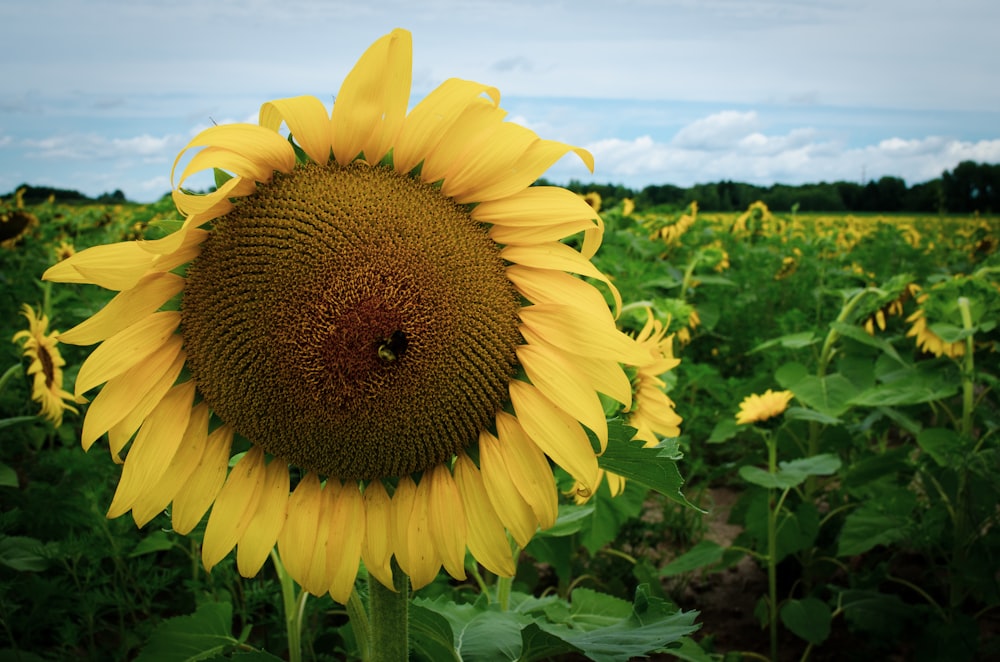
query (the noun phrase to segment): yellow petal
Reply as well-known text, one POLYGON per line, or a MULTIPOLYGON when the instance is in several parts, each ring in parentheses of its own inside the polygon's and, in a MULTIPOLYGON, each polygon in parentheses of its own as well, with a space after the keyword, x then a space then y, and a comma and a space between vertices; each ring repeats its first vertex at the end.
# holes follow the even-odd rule
POLYGON ((81 445, 87 451, 95 441, 132 412, 153 392, 154 400, 159 401, 176 379, 184 362, 176 360, 180 353, 183 340, 178 334, 170 337, 161 350, 108 382, 95 397, 87 411, 81 437, 81 445))
POLYGON ((265 480, 265 460, 263 450, 258 446, 253 446, 236 464, 216 498, 212 508, 206 528, 202 548, 202 561, 207 571, 211 571, 214 566, 231 551, 243 535, 255 513, 262 493, 265 480))
POLYGON ((190 533, 202 518, 220 491, 226 478, 233 437, 232 428, 224 424, 208 435, 202 454, 183 489, 174 497, 171 516, 174 530, 183 535, 190 533))
POLYGON ((631 365, 641 365, 648 360, 649 353, 633 339, 598 318, 571 305, 551 304, 538 304, 521 308, 519 314, 524 325, 536 333, 548 343, 564 351, 578 355, 612 360, 631 365))
POLYGON ((393 149, 394 168, 400 172, 408 173, 437 148, 443 136, 449 131, 466 107, 485 93, 492 98, 494 108, 499 102, 500 97, 498 89, 474 82, 453 78, 447 80, 427 95, 410 113, 407 117, 393 149))
MULTIPOLYGON (((173 386, 184 365, 186 357, 182 349, 176 356, 170 366, 156 381, 151 388, 136 385, 135 388, 144 392, 139 399, 138 403, 108 430, 109 445, 112 456, 117 463, 121 452, 129 440, 150 413, 160 402, 169 389, 173 386)), ((129 375, 136 375, 132 370, 115 379, 127 380, 129 375)), ((89 430, 87 438, 93 434, 93 430, 89 430)), ((167 344, 177 342, 171 339, 167 344)), ((95 421, 95 426, 99 427, 95 421)))
POLYGON ((549 346, 543 345, 520 345, 516 349, 519 362, 533 385, 558 407, 588 427, 600 439, 602 451, 606 447, 608 439, 608 429, 603 407, 597 394, 587 383, 584 375, 565 354, 549 346))
POLYGON ((533 442, 547 455, 580 482, 592 490, 595 486, 598 467, 596 456, 587 435, 577 421, 562 411, 533 386, 518 380, 511 380, 509 391, 518 421, 533 442))
POLYGON ((282 122, 286 124, 295 141, 314 162, 325 165, 329 162, 331 150, 331 132, 330 115, 320 100, 312 96, 300 96, 271 101, 262 105, 259 114, 259 125, 277 132, 282 122))
POLYGON ((466 577, 464 569, 466 542, 465 514, 460 495, 450 470, 443 464, 439 464, 424 473, 423 481, 429 481, 428 520, 432 539, 445 569, 452 577, 462 580, 466 577))
MULTIPOLYGON (((224 150, 232 152, 257 163, 260 169, 270 173, 274 171, 289 172, 293 169, 295 162, 294 150, 285 138, 273 130, 253 124, 236 123, 209 127, 193 138, 176 157, 171 172, 172 187, 176 189, 182 188, 186 179, 194 173, 217 166, 203 161, 198 169, 185 168, 179 181, 173 184, 178 164, 188 150, 198 147, 210 147, 220 151, 224 150)), ((196 207, 177 207, 186 215, 197 213, 196 207)), ((200 196, 207 199, 211 196, 200 196)))
POLYGON ((346 604, 353 590, 361 556, 363 542, 366 536, 365 506, 361 491, 356 483, 350 482, 337 492, 330 524, 332 538, 336 541, 328 549, 328 573, 330 580, 329 593, 336 602, 346 604))
POLYGON ((581 219, 583 220, 570 221, 560 224, 554 224, 524 228, 496 225, 491 227, 488 233, 490 238, 497 243, 502 245, 523 244, 530 245, 561 240, 581 232, 585 232, 594 228, 595 224, 592 220, 581 219))
POLYGON ((410 579, 414 591, 432 582, 441 568, 441 559, 432 540, 430 529, 430 480, 421 480, 414 493, 412 513, 406 531, 406 542, 409 567, 405 568, 400 564, 410 579))
POLYGON ((548 269, 574 273, 594 278, 603 282, 607 285, 614 299, 616 310, 620 310, 622 303, 621 296, 610 280, 585 257, 569 246, 556 242, 549 242, 535 245, 512 245, 504 247, 499 254, 502 258, 511 262, 538 269, 548 269))
POLYGON ((136 241, 129 241, 90 247, 51 267, 43 273, 43 280, 68 283, 84 283, 95 284, 107 289, 116 290, 126 289, 134 285, 146 272, 154 262, 155 256, 143 250, 136 241))
POLYGON ((412 518, 416 489, 416 485, 409 476, 403 476, 399 480, 392 497, 391 506, 391 545, 398 563, 406 574, 411 574, 407 571, 411 566, 408 544, 408 538, 407 534, 409 523, 412 518))
POLYGON ((342 165, 350 163, 362 152, 369 163, 377 163, 388 151, 402 127, 408 103, 412 71, 412 37, 406 30, 397 29, 378 40, 365 52, 345 79, 336 98, 332 114, 333 150, 338 162, 342 165))
POLYGON ((521 547, 525 547, 534 535, 538 527, 538 521, 533 511, 514 485, 516 479, 509 471, 504 460, 499 440, 487 431, 482 431, 479 436, 480 467, 482 477, 490 502, 500 519, 521 547))
MULTIPOLYGON (((526 189, 554 164, 570 151, 576 153, 592 173, 594 165, 592 155, 585 150, 558 142, 536 138, 515 162, 504 168, 495 170, 491 179, 475 187, 466 194, 453 196, 459 203, 493 200, 509 196, 526 189)), ((497 148, 497 143, 493 142, 483 149, 484 152, 497 148)))
POLYGON ((299 579, 300 584, 309 592, 318 597, 329 591, 332 578, 332 565, 330 561, 330 555, 335 549, 339 532, 333 531, 332 522, 336 498, 341 489, 340 481, 336 479, 329 479, 323 487, 318 496, 319 508, 319 517, 316 524, 315 541, 311 550, 309 550, 310 560, 305 570, 306 574, 299 579))
POLYGON ((475 98, 462 111, 456 120, 442 136, 437 146, 425 155, 420 174, 421 181, 431 183, 440 181, 452 166, 480 148, 486 139, 500 127, 506 112, 490 101, 482 98, 475 98))
POLYGON ((471 215, 477 221, 501 226, 524 228, 550 225, 582 220, 595 221, 598 217, 594 210, 581 196, 561 187, 539 186, 527 188, 517 193, 500 199, 482 202, 472 210, 471 215))
POLYGON ((92 388, 109 380, 123 373, 141 361, 145 360, 155 353, 161 351, 180 323, 180 313, 175 311, 164 311, 153 314, 118 333, 102 343, 88 358, 81 367, 75 385, 75 395, 81 395, 92 388))
POLYGON ((108 518, 114 518, 129 510, 141 493, 159 480, 171 462, 183 438, 189 421, 195 390, 195 385, 191 380, 171 389, 153 411, 140 429, 126 459, 118 487, 108 512, 108 518))
POLYGON ((513 576, 516 569, 505 530, 490 501, 481 474, 467 454, 461 453, 456 458, 454 469, 454 477, 463 501, 467 527, 469 549, 478 562, 490 571, 498 575, 508 577, 513 576))
POLYGON ((515 417, 505 412, 499 412, 496 419, 500 453, 518 491, 531 508, 535 515, 541 528, 546 529, 554 525, 558 512, 558 495, 552 469, 543 453, 529 438, 515 417))
POLYGON ((158 514, 163 511, 174 497, 185 487, 187 481, 201 458, 207 438, 209 411, 207 403, 202 402, 195 406, 191 413, 187 427, 172 460, 164 473, 153 486, 140 493, 132 507, 132 513, 138 527, 142 527, 158 514))
POLYGON ((246 529, 240 537, 237 544, 237 568, 242 577, 253 577, 258 573, 275 545, 280 531, 286 521, 286 508, 289 496, 289 473, 287 464, 277 459, 273 459, 264 470, 265 475, 258 505, 246 529))
POLYGON ((300 583, 308 572, 308 567, 312 563, 321 509, 321 485, 316 474, 309 472, 299 483, 288 499, 287 508, 287 520, 278 537, 278 547, 281 559, 288 573, 300 583))
POLYGON ((535 133, 521 126, 511 123, 500 123, 477 150, 467 153, 465 157, 455 162, 444 175, 442 193, 461 202, 490 199, 478 197, 480 190, 485 186, 510 175, 518 161, 538 138, 535 133))
POLYGON ((604 319, 602 323, 614 325, 614 319, 605 300, 596 287, 585 281, 570 274, 558 270, 542 269, 514 264, 506 267, 506 276, 515 286, 519 293, 533 303, 549 303, 574 305, 598 319, 604 319))
POLYGON ((75 345, 89 345, 104 340, 157 311, 164 303, 183 290, 185 280, 179 276, 169 273, 153 272, 144 276, 134 287, 119 293, 101 310, 77 326, 60 334, 59 341, 75 345))
POLYGON ((391 523, 391 501, 381 481, 376 479, 364 489, 364 506, 366 521, 366 533, 362 550, 362 558, 369 573, 375 577, 386 587, 394 590, 391 562, 392 552, 390 527, 391 523))

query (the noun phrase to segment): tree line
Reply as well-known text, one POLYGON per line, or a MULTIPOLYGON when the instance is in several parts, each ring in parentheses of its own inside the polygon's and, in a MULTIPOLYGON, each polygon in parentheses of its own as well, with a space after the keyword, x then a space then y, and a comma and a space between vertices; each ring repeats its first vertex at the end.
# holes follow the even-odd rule
POLYGON ((1000 165, 963 161, 952 170, 943 172, 940 178, 908 186, 902 178, 887 176, 864 183, 840 181, 794 185, 778 184, 763 186, 727 180, 684 187, 669 184, 651 185, 639 190, 612 184, 587 184, 573 179, 567 187, 579 193, 598 192, 605 208, 631 197, 640 208, 660 207, 681 208, 695 200, 703 211, 738 211, 746 209, 753 202, 761 200, 773 211, 842 212, 978 213, 985 214, 1000 214, 1000 165))

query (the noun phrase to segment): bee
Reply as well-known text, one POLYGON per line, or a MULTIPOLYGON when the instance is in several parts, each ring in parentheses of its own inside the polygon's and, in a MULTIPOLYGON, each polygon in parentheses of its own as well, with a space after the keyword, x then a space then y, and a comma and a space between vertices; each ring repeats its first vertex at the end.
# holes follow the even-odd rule
POLYGON ((384 363, 392 363, 399 359, 405 352, 408 346, 408 340, 406 334, 400 330, 395 330, 389 338, 378 341, 377 352, 378 358, 384 363))

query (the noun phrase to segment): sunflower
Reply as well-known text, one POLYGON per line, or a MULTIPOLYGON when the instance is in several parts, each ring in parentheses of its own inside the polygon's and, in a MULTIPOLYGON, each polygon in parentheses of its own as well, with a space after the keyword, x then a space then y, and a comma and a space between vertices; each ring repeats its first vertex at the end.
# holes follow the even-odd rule
POLYGON ((60 242, 60 244, 53 249, 57 262, 59 262, 69 258, 76 254, 76 250, 72 242, 64 240, 60 242))
POLYGON ((787 408, 788 404, 795 395, 790 391, 775 391, 768 389, 764 394, 752 394, 743 399, 739 406, 739 411, 736 417, 737 424, 763 423, 783 413, 787 408))
MULTIPOLYGON (((636 429, 634 439, 642 441, 646 447, 656 446, 662 437, 679 437, 682 418, 676 413, 674 403, 665 392, 666 384, 661 377, 681 363, 679 359, 675 358, 673 352, 673 334, 667 335, 667 327, 654 317, 652 311, 648 310, 647 322, 637 335, 635 340, 648 352, 647 361, 635 367, 635 376, 632 380, 633 392, 632 406, 626 411, 625 419, 628 425, 636 429)), ((625 478, 613 473, 600 470, 600 475, 606 477, 611 496, 617 496, 624 490, 625 478)), ((578 481, 573 490, 577 504, 586 502, 593 494, 578 481)))
POLYGON ((562 188, 529 185, 570 150, 593 169, 590 154, 505 121, 496 88, 450 78, 407 113, 411 73, 411 34, 398 29, 372 44, 346 78, 330 113, 316 97, 285 98, 262 104, 258 124, 220 125, 201 132, 178 154, 174 170, 187 158, 172 195, 184 224, 162 239, 93 247, 47 270, 47 280, 97 284, 119 292, 104 309, 63 335, 64 342, 101 344, 82 366, 75 386, 79 394, 104 384, 87 413, 81 442, 86 449, 106 432, 115 459, 129 446, 109 517, 131 512, 140 527, 169 506, 175 531, 189 533, 210 507, 201 556, 209 570, 235 548, 237 569, 246 577, 257 573, 275 544, 289 574, 311 593, 347 601, 362 560, 370 575, 392 589, 392 557, 418 589, 444 570, 463 579, 466 548, 486 569, 507 577, 515 572, 507 532, 521 547, 557 518, 557 495, 549 459, 592 490, 609 434, 599 392, 632 404, 624 367, 648 362, 648 350, 618 330, 601 290, 580 275, 604 283, 618 306, 619 294, 590 260, 601 240, 602 221, 582 198, 562 188), (192 173, 222 170, 213 193, 197 196, 182 188, 192 173), (580 252, 560 240, 583 232, 580 252), (230 472, 230 457, 245 450, 230 472))
POLYGON ((65 363, 57 346, 59 342, 59 333, 56 331, 48 332, 49 321, 47 316, 24 304, 21 313, 28 321, 30 329, 20 331, 14 334, 12 342, 23 341, 22 350, 24 356, 31 360, 26 374, 33 377, 32 400, 41 404, 40 414, 50 421, 58 428, 61 424, 64 411, 78 412, 67 401, 77 401, 76 397, 63 389, 63 367, 65 363))

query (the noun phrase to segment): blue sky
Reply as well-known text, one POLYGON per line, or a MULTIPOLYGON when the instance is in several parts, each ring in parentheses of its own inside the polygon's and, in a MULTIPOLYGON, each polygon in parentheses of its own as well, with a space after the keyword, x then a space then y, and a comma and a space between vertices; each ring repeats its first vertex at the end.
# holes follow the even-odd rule
POLYGON ((549 170, 548 179, 622 183, 634 187, 666 183, 684 185, 726 179, 764 184, 902 177, 911 184, 933 178, 965 159, 1000 163, 1000 49, 995 45, 1000 6, 995 0, 813 0, 565 0, 449 0, 350 2, 235 0, 9 0, 0 6, 6 44, 0 51, 0 194, 24 182, 76 189, 91 196, 121 188, 131 200, 150 202, 169 190, 169 170, 175 156, 192 136, 213 122, 254 121, 262 101, 307 93, 331 102, 346 72, 370 43, 396 26, 414 32, 413 104, 447 77, 471 78, 498 87, 510 118, 548 137, 591 149, 598 165, 592 177, 579 162, 566 158, 549 170))

